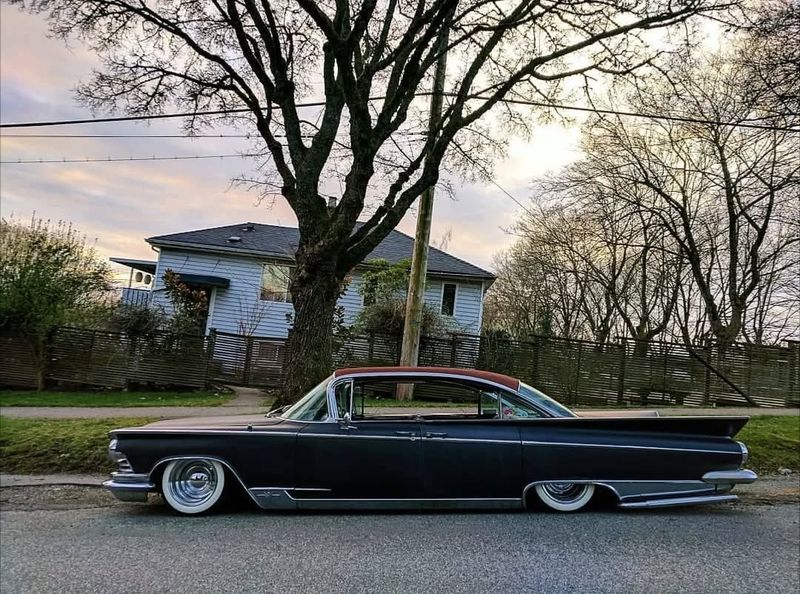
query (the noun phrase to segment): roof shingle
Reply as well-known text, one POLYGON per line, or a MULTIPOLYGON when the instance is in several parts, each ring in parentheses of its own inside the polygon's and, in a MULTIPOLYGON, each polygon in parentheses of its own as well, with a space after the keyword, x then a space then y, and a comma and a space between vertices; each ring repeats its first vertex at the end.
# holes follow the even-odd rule
MULTIPOLYGON (((146 240, 153 245, 174 246, 194 246, 212 251, 221 251, 251 255, 271 256, 284 259, 292 259, 299 240, 298 228, 254 223, 238 224, 151 237, 146 240), (239 241, 228 241, 232 237, 238 237, 239 241), (253 230, 246 230, 249 225, 253 230)), ((433 274, 465 276, 489 279, 495 279, 494 274, 431 246, 429 252, 428 271, 433 274)), ((384 259, 392 264, 412 257, 414 239, 394 229, 369 255, 365 260, 384 259)))

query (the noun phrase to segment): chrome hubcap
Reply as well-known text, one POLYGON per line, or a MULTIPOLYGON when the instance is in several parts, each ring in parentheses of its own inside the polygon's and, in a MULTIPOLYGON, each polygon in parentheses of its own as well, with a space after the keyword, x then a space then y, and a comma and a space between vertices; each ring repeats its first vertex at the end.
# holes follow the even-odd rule
POLYGON ((549 496, 555 500, 564 503, 569 503, 575 501, 583 495, 588 487, 589 486, 585 484, 565 483, 548 483, 544 485, 544 489, 549 496))
POLYGON ((178 462, 170 474, 167 487, 172 497, 182 505, 192 507, 202 505, 212 497, 216 489, 218 480, 216 469, 209 461, 201 460, 187 460, 178 462))

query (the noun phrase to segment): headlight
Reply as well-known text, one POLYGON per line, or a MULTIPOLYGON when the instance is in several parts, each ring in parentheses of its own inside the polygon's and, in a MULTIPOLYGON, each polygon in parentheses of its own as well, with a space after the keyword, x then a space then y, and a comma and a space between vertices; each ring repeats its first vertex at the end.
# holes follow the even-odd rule
POLYGON ((116 464, 118 468, 118 472, 129 473, 133 472, 132 466, 123 453, 116 450, 118 442, 119 441, 115 438, 111 440, 108 449, 108 456, 110 460, 116 464))

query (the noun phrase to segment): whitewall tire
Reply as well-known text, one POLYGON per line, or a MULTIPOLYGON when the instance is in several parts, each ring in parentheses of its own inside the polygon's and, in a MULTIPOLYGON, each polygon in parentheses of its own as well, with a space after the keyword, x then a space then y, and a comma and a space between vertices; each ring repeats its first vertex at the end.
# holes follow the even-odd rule
POLYGON ((161 483, 163 496, 170 507, 181 514, 198 514, 208 511, 221 499, 225 486, 225 474, 223 465, 214 460, 201 458, 175 460, 168 463, 163 473, 161 483))
POLYGON ((535 485, 536 492, 540 500, 544 505, 553 510, 563 512, 572 512, 577 511, 586 506, 593 496, 595 491, 595 486, 592 484, 586 484, 562 482, 553 482, 551 483, 543 483, 535 485))

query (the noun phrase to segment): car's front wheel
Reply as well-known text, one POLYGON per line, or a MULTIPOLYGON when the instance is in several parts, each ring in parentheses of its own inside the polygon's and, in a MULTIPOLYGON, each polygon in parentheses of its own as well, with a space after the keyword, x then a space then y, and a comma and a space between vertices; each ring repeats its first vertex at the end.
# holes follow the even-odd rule
POLYGON ((168 505, 178 512, 185 514, 198 514, 208 511, 218 503, 225 487, 225 473, 222 464, 214 460, 198 458, 194 459, 174 460, 168 463, 162 476, 162 493, 168 505))
POLYGON ((563 512, 572 512, 582 509, 590 501, 594 494, 595 486, 591 484, 587 484, 563 482, 540 483, 535 486, 536 492, 542 503, 552 510, 563 512))

